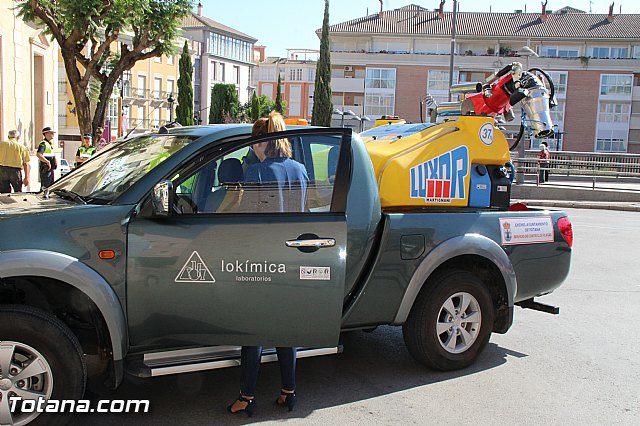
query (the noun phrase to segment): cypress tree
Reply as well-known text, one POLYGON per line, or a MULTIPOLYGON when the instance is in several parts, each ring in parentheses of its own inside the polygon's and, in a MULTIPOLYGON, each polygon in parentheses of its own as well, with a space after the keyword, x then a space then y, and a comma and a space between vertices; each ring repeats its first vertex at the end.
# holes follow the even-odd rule
POLYGON ((189 126, 194 124, 194 112, 193 89, 192 81, 193 71, 193 66, 187 42, 185 39, 183 50, 179 60, 178 98, 178 104, 176 108, 176 121, 184 126, 189 126))
POLYGON ((235 84, 216 84, 212 87, 209 120, 209 124, 216 124, 225 123, 225 119, 237 120, 239 109, 239 101, 236 86, 235 84))
POLYGON ((330 126, 331 122, 333 107, 332 101, 331 78, 331 65, 329 43, 329 0, 325 0, 324 18, 322 27, 320 47, 320 56, 317 65, 315 84, 314 101, 312 115, 312 124, 319 126, 330 126))
POLYGON ((260 119, 260 102, 258 97, 256 91, 254 91, 251 100, 250 113, 250 117, 253 122, 255 122, 259 117, 260 119))
POLYGON ((282 96, 281 89, 281 78, 280 73, 278 74, 277 87, 275 105, 275 111, 280 112, 278 113, 283 114, 282 96))

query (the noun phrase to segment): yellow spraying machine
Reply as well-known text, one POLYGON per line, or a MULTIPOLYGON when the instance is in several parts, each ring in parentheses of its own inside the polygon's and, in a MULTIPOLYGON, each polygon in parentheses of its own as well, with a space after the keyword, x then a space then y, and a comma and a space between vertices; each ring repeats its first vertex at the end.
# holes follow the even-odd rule
POLYGON ((440 206, 444 207, 507 208, 510 202, 511 183, 515 174, 510 159, 510 148, 504 135, 496 126, 495 117, 502 114, 507 120, 515 118, 510 108, 522 101, 522 127, 527 129, 536 137, 553 137, 553 131, 549 110, 554 104, 553 85, 549 77, 539 69, 523 71, 520 63, 515 62, 502 69, 483 83, 452 85, 452 93, 459 93, 463 98, 458 102, 444 103, 437 107, 437 114, 445 122, 428 126, 421 131, 406 137, 374 139, 365 143, 373 163, 383 208, 408 208, 440 206), (550 90, 546 88, 534 71, 542 73, 549 83, 550 90))

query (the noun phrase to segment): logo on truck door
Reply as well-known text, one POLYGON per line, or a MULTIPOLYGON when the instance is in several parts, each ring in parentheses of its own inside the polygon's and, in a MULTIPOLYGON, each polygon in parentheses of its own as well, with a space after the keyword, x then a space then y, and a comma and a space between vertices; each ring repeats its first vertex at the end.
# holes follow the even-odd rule
POLYGON ((176 277, 174 282, 183 283, 214 283, 217 282, 203 261, 197 251, 194 251, 176 277))
POLYGON ((429 160, 410 169, 410 198, 422 198, 429 203, 447 203, 454 199, 466 199, 464 180, 469 173, 469 155, 467 146, 461 146, 437 157, 429 160))

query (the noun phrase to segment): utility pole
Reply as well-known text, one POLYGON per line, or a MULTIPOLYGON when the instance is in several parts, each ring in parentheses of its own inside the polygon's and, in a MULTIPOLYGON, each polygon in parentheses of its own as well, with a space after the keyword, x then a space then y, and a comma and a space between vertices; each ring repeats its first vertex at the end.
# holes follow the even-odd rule
POLYGON ((453 0, 453 13, 452 18, 451 41, 450 59, 449 82, 448 101, 451 102, 452 98, 451 94, 451 90, 450 88, 453 83, 454 69, 455 42, 456 33, 457 7, 457 0, 453 0))

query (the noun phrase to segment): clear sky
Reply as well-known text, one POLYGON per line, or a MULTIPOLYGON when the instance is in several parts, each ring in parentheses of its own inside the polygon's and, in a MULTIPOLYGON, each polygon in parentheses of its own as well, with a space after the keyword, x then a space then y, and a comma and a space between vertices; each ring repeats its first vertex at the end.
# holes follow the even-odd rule
MULTIPOLYGON (((267 55, 285 57, 287 48, 300 49, 319 49, 319 40, 315 33, 322 25, 324 6, 324 0, 201 0, 203 7, 203 15, 258 39, 257 45, 267 45, 267 55)), ((541 12, 541 0, 459 0, 458 5, 460 11, 467 12, 475 11, 488 13, 490 7, 492 12, 511 12, 516 9, 525 9, 529 12, 541 12)), ((330 21, 331 25, 365 16, 379 11, 380 5, 379 0, 330 0, 330 21)), ((547 9, 554 10, 569 6, 589 12, 590 6, 593 13, 607 14, 611 0, 548 0, 547 9)), ((384 10, 395 9, 410 4, 415 4, 432 10, 439 6, 440 0, 384 0, 384 10)), ((623 13, 633 13, 640 14, 640 1, 636 0, 615 1, 614 13, 619 13, 621 7, 623 13)), ((453 11, 453 0, 446 0, 444 11, 453 11)))

